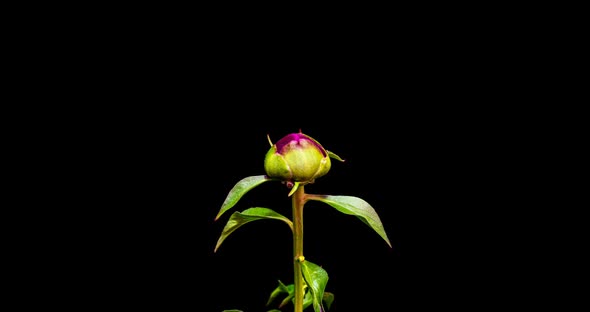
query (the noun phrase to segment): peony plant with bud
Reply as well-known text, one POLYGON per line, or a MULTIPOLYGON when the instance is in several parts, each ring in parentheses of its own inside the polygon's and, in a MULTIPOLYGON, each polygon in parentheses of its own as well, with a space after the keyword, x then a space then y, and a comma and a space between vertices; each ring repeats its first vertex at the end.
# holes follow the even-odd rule
MULTIPOLYGON (((275 312, 292 303, 295 312, 301 312, 311 306, 315 312, 324 312, 331 307, 335 294, 325 291, 329 276, 322 267, 306 259, 303 251, 303 207, 309 201, 318 201, 326 204, 345 214, 354 216, 371 228, 391 247, 390 242, 378 215, 373 207, 363 199, 353 196, 309 194, 305 190, 305 186, 313 183, 331 170, 331 159, 344 162, 339 156, 327 150, 317 141, 300 131, 288 134, 274 144, 267 135, 271 147, 266 154, 264 161, 264 167, 266 174, 246 177, 237 182, 229 192, 215 218, 216 221, 227 211, 236 205, 247 192, 264 183, 273 181, 285 184, 289 191, 286 197, 291 197, 292 213, 291 219, 271 209, 262 207, 254 207, 232 214, 224 227, 215 247, 215 253, 227 237, 242 226, 253 221, 270 219, 284 222, 292 230, 293 244, 293 284, 285 285, 279 279, 279 284, 271 293, 267 301, 267 306, 275 305, 277 307, 267 312, 275 312)), ((238 312, 241 310, 225 310, 224 312, 238 312)))

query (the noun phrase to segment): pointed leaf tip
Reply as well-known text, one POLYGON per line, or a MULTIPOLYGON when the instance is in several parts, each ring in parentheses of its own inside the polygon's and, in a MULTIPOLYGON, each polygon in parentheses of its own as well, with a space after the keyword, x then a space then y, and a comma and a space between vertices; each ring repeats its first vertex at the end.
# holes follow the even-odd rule
POLYGON ((219 237, 216 245, 214 251, 216 251, 230 234, 231 234, 243 225, 253 221, 267 219, 274 219, 279 220, 284 222, 288 225, 291 230, 293 229, 292 221, 286 217, 276 212, 271 209, 262 207, 254 207, 245 210, 242 212, 234 212, 229 219, 226 224, 224 228, 220 237, 219 237))
POLYGON ((232 189, 231 189, 223 203, 222 206, 217 215, 216 218, 217 219, 225 212, 234 206, 247 192, 263 183, 273 180, 265 175, 259 175, 257 176, 251 176, 244 178, 236 183, 232 189))
POLYGON ((328 156, 333 159, 337 160, 341 162, 345 162, 345 160, 340 157, 336 154, 328 150, 327 149, 328 156))
POLYGON ((375 209, 366 201, 360 198, 352 196, 320 195, 322 196, 310 196, 309 199, 323 202, 335 208, 342 213, 355 216, 364 223, 372 228, 387 244, 392 249, 392 245, 386 233, 383 225, 375 209))

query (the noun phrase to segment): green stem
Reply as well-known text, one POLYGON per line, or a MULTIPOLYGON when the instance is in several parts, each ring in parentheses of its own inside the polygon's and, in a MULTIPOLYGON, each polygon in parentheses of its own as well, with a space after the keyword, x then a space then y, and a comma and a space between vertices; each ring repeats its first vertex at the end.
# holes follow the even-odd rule
POLYGON ((294 312, 303 312, 304 287, 304 283, 301 266, 301 262, 304 260, 303 251, 303 209, 306 199, 303 185, 301 184, 292 196, 293 224, 293 244, 294 266, 294 283, 295 293, 294 312))

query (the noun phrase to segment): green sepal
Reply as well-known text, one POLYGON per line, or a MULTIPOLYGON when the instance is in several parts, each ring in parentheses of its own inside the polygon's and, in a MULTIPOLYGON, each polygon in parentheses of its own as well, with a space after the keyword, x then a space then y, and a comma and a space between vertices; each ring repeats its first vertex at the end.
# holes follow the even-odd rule
POLYGON ((290 192, 288 193, 288 197, 289 197, 299 188, 300 184, 300 182, 295 182, 293 185, 293 186, 290 192))
POLYGON ((223 203, 221 208, 218 213, 214 220, 216 220, 226 211, 234 206, 242 197, 245 194, 254 188, 265 182, 273 180, 265 175, 259 175, 257 176, 252 176, 244 178, 237 182, 232 189, 231 189, 223 203))
POLYGON ((337 160, 341 162, 345 162, 345 160, 341 158, 336 154, 328 150, 325 151, 327 152, 329 157, 333 159, 337 160))
POLYGON ((321 195, 315 195, 307 197, 311 200, 316 200, 327 204, 335 208, 342 213, 358 217, 361 221, 369 226, 383 238, 390 247, 392 246, 388 238, 378 214, 372 206, 364 200, 360 198, 352 196, 343 196, 321 195))
POLYGON ((237 229, 243 225, 252 221, 264 219, 274 219, 282 221, 288 224, 292 231, 293 226, 292 221, 286 217, 268 208, 255 207, 247 209, 242 212, 234 212, 229 219, 224 228, 221 235, 218 240, 214 251, 215 253, 224 240, 232 233, 237 229))

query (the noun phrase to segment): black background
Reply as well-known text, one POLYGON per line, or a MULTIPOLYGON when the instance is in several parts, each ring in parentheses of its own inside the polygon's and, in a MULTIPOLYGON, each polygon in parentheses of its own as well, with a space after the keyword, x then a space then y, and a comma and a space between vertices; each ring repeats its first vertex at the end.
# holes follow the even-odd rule
POLYGON ((389 105, 373 108, 340 95, 330 104, 317 101, 311 103, 286 99, 286 104, 274 103, 265 107, 243 103, 222 104, 222 113, 194 104, 173 109, 167 104, 127 111, 119 124, 112 127, 99 123, 106 132, 99 131, 90 142, 104 141, 80 153, 89 157, 92 169, 80 169, 79 175, 93 182, 76 186, 78 201, 76 231, 68 232, 68 242, 74 241, 76 280, 94 286, 82 289, 85 305, 120 305, 213 311, 234 308, 250 311, 264 311, 266 300, 279 281, 292 284, 292 236, 282 222, 260 221, 245 225, 229 236, 216 253, 214 247, 231 212, 257 206, 268 207, 290 218, 291 211, 287 188, 279 183, 266 183, 252 190, 233 208, 216 221, 214 219, 230 189, 243 177, 264 174, 263 161, 269 146, 267 135, 275 142, 289 133, 302 131, 318 140, 324 147, 345 159, 344 163, 333 161, 330 172, 305 188, 308 193, 357 196, 369 202, 378 213, 392 244, 391 249, 379 235, 359 220, 318 202, 307 203, 304 215, 304 252, 306 259, 322 266, 330 276, 326 290, 335 294, 333 311, 354 311, 360 303, 368 310, 390 309, 395 307, 464 306, 486 294, 477 287, 495 270, 480 265, 494 257, 486 228, 492 224, 496 190, 491 181, 497 174, 489 160, 491 138, 479 127, 446 109, 430 109, 412 105, 389 105))
POLYGON ((523 191, 529 160, 520 154, 535 132, 520 122, 534 118, 533 111, 516 106, 510 91, 520 84, 518 70, 506 70, 507 60, 520 56, 489 44, 486 27, 470 31, 467 25, 403 22, 386 18, 371 19, 369 24, 346 23, 302 30, 295 25, 274 32, 268 25, 240 25, 211 24, 189 17, 137 22, 108 30, 87 28, 78 38, 75 51, 69 50, 60 66, 51 65, 48 72, 60 72, 59 84, 35 91, 54 101, 74 105, 40 108, 28 113, 48 122, 46 129, 33 133, 45 158, 41 166, 47 198, 60 209, 47 210, 38 220, 52 219, 50 235, 35 238, 40 256, 48 261, 37 271, 50 276, 45 282, 48 290, 59 280, 58 295, 47 296, 47 300, 63 306, 78 308, 149 308, 215 312, 233 308, 250 312, 267 310, 264 304, 279 281, 292 284, 292 244, 289 229, 279 222, 259 221, 236 230, 214 254, 214 246, 231 212, 262 205, 290 217, 290 200, 284 185, 268 183, 254 189, 219 220, 213 221, 231 187, 243 177, 264 174, 263 161, 269 146, 267 134, 274 143, 287 134, 301 130, 347 161, 333 162, 331 172, 305 188, 308 193, 358 196, 374 206, 392 243, 392 249, 360 220, 315 201, 305 205, 305 258, 325 268, 330 277, 326 290, 336 295, 332 311, 411 311, 423 308, 468 308, 501 306, 517 292, 505 290, 519 283, 493 284, 505 276, 506 257, 511 248, 496 239, 513 226, 511 207, 524 203, 506 199, 523 191))

